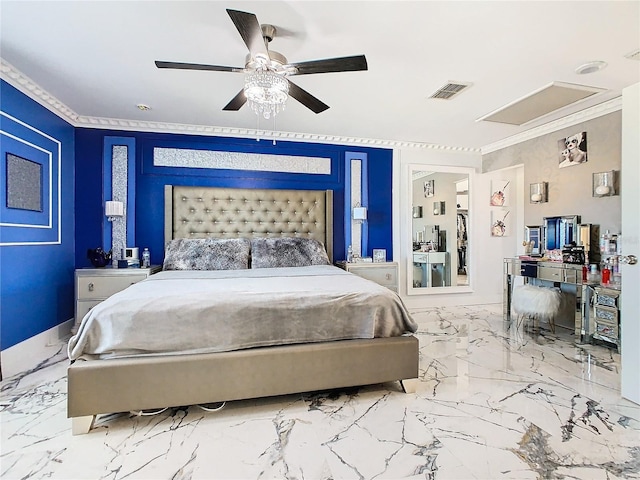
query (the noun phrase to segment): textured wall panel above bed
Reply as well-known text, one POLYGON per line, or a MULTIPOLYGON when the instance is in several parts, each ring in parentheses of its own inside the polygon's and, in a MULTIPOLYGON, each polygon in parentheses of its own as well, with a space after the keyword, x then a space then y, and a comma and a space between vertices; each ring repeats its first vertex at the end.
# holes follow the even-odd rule
POLYGON ((330 259, 332 259, 332 238, 333 234, 332 203, 332 192, 323 190, 232 189, 227 188, 174 186, 165 186, 165 243, 175 238, 200 238, 211 237, 215 238, 294 237, 313 238, 324 243, 330 259))

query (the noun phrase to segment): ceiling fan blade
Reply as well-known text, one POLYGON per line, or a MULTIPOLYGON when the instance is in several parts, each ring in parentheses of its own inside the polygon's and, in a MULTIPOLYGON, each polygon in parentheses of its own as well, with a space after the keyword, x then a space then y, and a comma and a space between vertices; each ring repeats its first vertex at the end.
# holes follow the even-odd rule
POLYGON ((247 101, 246 97, 244 93, 244 89, 242 89, 222 110, 229 111, 238 111, 247 101))
POLYGON ((294 63, 290 63, 290 65, 296 68, 297 72, 291 75, 298 75, 322 73, 367 70, 368 68, 366 59, 364 55, 356 55, 358 56, 342 57, 294 63))
POLYGON ((234 67, 214 65, 201 64, 185 63, 175 62, 159 61, 155 61, 157 68, 177 69, 194 70, 218 71, 233 72, 244 72, 244 69, 239 67, 234 67))
POLYGON ((254 14, 235 10, 227 9, 228 14, 235 25, 253 58, 260 57, 267 59, 270 57, 262 34, 262 30, 257 18, 254 14))
POLYGON ((326 110, 330 107, 303 89, 287 79, 289 86, 289 95, 317 114, 322 112, 326 110))

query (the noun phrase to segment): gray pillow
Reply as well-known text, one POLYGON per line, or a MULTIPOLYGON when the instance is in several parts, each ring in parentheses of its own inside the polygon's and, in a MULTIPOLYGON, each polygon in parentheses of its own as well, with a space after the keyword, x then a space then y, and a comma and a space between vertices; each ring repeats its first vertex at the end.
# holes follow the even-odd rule
POLYGON ((299 267, 313 265, 330 265, 329 259, 323 244, 315 239, 292 237, 280 237, 278 238, 253 238, 251 241, 251 268, 299 267))
POLYGON ((202 239, 173 239, 166 248, 163 270, 236 270, 249 268, 250 241, 244 238, 232 239, 221 239, 206 238, 202 239))

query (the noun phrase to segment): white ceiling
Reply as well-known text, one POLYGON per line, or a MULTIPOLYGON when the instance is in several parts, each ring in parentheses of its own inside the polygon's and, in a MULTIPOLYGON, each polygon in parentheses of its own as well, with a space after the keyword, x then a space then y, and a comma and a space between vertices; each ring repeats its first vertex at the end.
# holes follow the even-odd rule
MULTIPOLYGON (((247 49, 225 10, 229 8, 255 13, 261 23, 274 24, 281 32, 269 46, 293 62, 365 54, 370 68, 365 72, 332 73, 293 77, 294 82, 332 107, 318 116, 291 98, 275 124, 262 120, 258 128, 287 132, 412 142, 475 149, 620 96, 622 88, 640 82, 640 62, 624 57, 640 48, 640 1, 579 1, 557 2, 525 1, 153 1, 0 1, 0 56, 7 63, 65 105, 85 123, 95 117, 136 121, 256 129, 258 117, 246 106, 236 113, 221 110, 243 86, 243 74, 237 73, 156 69, 154 60, 243 66, 247 49), (475 120, 553 82, 566 82, 602 88, 606 91, 522 127, 475 120), (427 98, 449 81, 473 83, 466 91, 448 101, 427 98), (573 72, 579 65, 598 59, 609 63, 606 69, 586 76, 573 72), (135 108, 140 102, 152 107, 146 113, 135 108)), ((15 83, 4 68, 3 78, 15 83)))

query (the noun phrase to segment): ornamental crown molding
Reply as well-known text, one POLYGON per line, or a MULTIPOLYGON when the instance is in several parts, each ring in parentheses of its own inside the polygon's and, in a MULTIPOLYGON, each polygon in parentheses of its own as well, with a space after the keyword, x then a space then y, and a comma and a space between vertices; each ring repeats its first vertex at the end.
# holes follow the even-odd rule
POLYGON ((73 124, 77 121, 78 115, 70 108, 51 95, 25 75, 3 59, 4 58, 0 58, 0 78, 4 80, 32 99, 45 107, 62 118, 73 124))
POLYGON ((195 135, 228 136, 266 140, 283 140, 302 141, 312 143, 323 143, 342 144, 394 149, 421 149, 476 154, 480 154, 480 149, 472 148, 439 145, 420 142, 401 141, 294 132, 274 131, 241 128, 145 121, 86 116, 80 115, 45 90, 5 60, 0 57, 0 77, 29 97, 71 124, 76 127, 113 129, 162 133, 191 134, 195 135))
POLYGON ((531 129, 479 148, 447 146, 418 142, 363 138, 331 135, 251 129, 240 128, 120 119, 84 116, 78 114, 17 69, 0 56, 0 77, 29 97, 76 127, 111 129, 149 132, 238 137, 266 140, 285 140, 362 146, 393 149, 416 149, 475 154, 486 154, 589 120, 620 110, 623 106, 621 96, 531 129))

